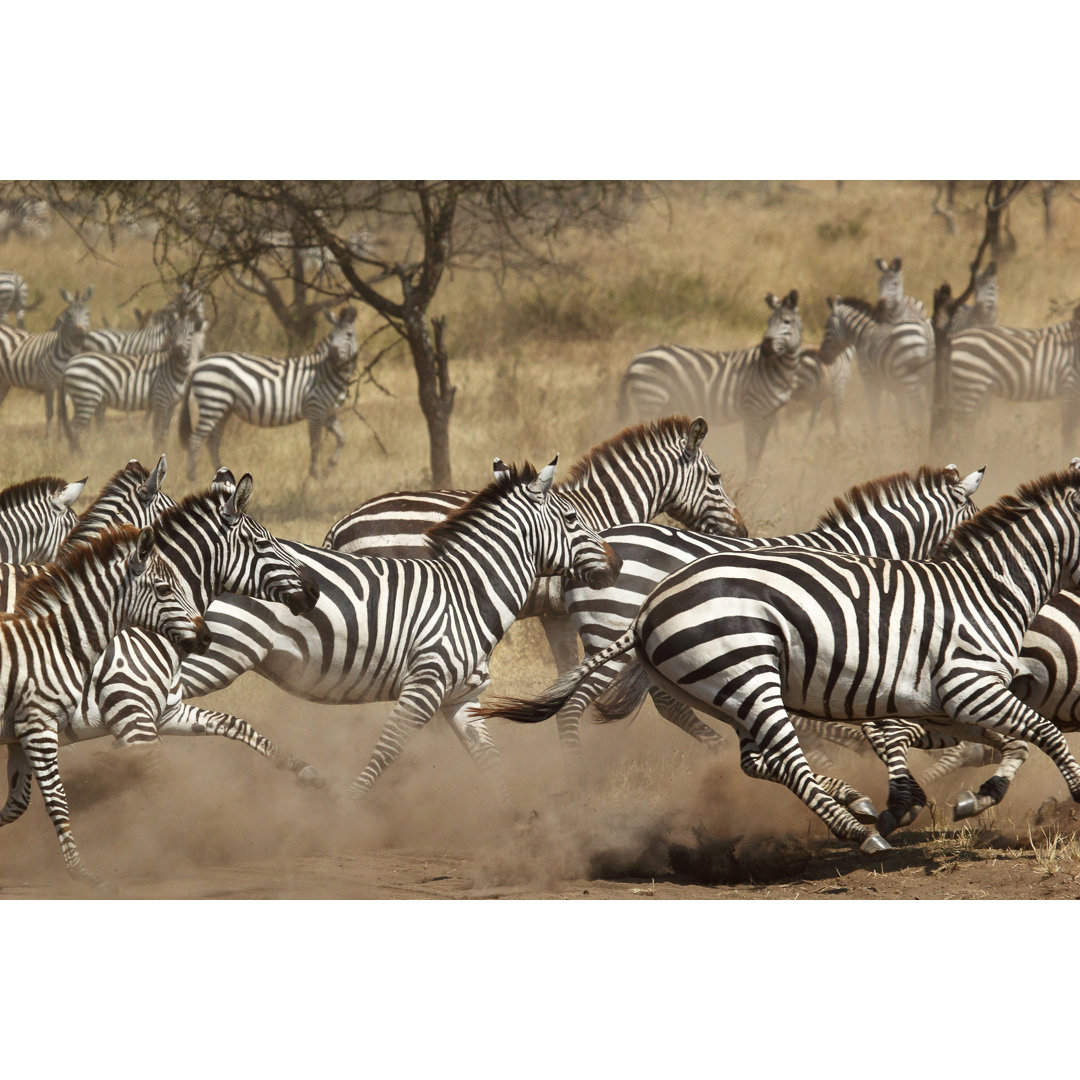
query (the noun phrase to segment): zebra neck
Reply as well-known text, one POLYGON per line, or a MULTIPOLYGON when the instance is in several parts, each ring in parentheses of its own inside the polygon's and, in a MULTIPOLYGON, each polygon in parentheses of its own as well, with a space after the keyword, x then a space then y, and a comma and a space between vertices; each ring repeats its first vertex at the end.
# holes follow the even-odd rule
POLYGON ((591 465, 588 475, 571 487, 559 487, 559 492, 573 504, 592 529, 599 530, 627 523, 648 521, 665 509, 674 492, 671 475, 666 475, 658 481, 652 477, 643 485, 628 484, 625 477, 607 464, 591 465))
POLYGON ((205 611, 215 597, 225 591, 222 581, 224 568, 222 555, 216 537, 211 534, 191 534, 179 530, 163 535, 159 532, 157 539, 158 550, 173 566, 188 587, 198 610, 205 611))

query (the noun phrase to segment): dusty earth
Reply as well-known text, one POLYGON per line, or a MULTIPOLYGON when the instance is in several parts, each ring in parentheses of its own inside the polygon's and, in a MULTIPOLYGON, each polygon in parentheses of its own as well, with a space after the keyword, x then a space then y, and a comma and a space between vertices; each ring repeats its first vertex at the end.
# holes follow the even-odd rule
MULTIPOLYGON (((986 770, 955 774, 931 792, 934 804, 912 828, 893 835, 894 851, 870 860, 832 840, 790 792, 741 776, 733 750, 711 758, 645 707, 633 722, 585 730, 587 768, 580 786, 570 785, 552 726, 495 728, 515 794, 523 807, 522 821, 502 819, 481 776, 438 719, 416 738, 367 804, 359 805, 340 794, 362 766, 379 728, 380 706, 356 712, 297 703, 272 688, 253 683, 247 716, 262 717, 258 727, 316 765, 329 782, 325 789, 306 788, 243 747, 217 739, 166 739, 156 753, 131 755, 102 740, 62 750, 62 765, 83 860, 110 885, 107 896, 131 899, 733 899, 1080 899, 1080 817, 1053 765, 1035 752, 1001 808, 966 828, 951 824, 949 796, 980 781, 986 770)), ((90 898, 99 895, 67 877, 40 795, 22 819, 0 831, 0 898, 90 898)), ((883 805, 884 783, 877 765, 838 748, 833 755, 839 772, 883 805)), ((223 695, 218 704, 237 706, 242 682, 223 695)))

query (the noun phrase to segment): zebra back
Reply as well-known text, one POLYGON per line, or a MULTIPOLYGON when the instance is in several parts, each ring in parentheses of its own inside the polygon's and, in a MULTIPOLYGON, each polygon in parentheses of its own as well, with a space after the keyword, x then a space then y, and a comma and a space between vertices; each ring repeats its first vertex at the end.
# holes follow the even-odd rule
POLYGON ((187 283, 182 283, 177 295, 162 308, 150 314, 147 320, 134 330, 102 329, 92 330, 87 333, 83 348, 85 352, 97 352, 116 353, 132 356, 141 356, 158 352, 169 347, 171 332, 180 321, 189 316, 195 321, 194 330, 199 331, 205 319, 202 292, 187 283))

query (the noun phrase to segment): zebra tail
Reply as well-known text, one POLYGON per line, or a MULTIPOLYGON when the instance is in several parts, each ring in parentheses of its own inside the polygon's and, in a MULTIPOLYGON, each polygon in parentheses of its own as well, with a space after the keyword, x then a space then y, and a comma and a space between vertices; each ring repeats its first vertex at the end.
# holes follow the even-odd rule
MULTIPOLYGON (((564 674, 554 683, 534 698, 494 698, 487 704, 480 706, 478 712, 481 717, 505 719, 520 723, 537 723, 548 719, 562 709, 580 686, 599 668, 611 660, 631 650, 634 644, 632 628, 608 646, 564 674)), ((595 694, 601 693, 605 687, 597 686, 595 694)))
POLYGON ((640 664, 634 662, 620 672, 604 692, 593 701, 596 722, 603 723, 615 721, 633 713, 640 707, 648 693, 652 682, 640 664))
POLYGON ((178 434, 181 446, 184 450, 188 450, 192 431, 189 400, 189 386, 185 384, 181 397, 181 410, 178 422, 178 434))

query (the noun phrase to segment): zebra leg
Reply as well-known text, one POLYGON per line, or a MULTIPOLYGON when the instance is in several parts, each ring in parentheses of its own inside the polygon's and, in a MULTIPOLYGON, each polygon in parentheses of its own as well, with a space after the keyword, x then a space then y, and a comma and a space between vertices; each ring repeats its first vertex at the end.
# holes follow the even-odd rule
POLYGON ((32 771, 24 750, 19 743, 13 743, 8 745, 8 764, 7 768, 9 789, 6 802, 0 813, 0 826, 13 822, 23 814, 29 805, 32 789, 32 771))
POLYGON ((100 888, 104 884, 83 865, 70 825, 70 817, 65 790, 59 773, 58 758, 58 728, 54 718, 38 715, 32 715, 15 722, 15 732, 43 795, 48 813, 57 834, 67 871, 72 877, 86 881, 100 888))
POLYGON ((103 402, 95 409, 94 417, 97 429, 100 431, 104 429, 106 420, 107 408, 103 402))
POLYGON ((953 820, 960 820, 980 814, 1003 799, 1016 774, 1028 758, 1029 750, 1027 743, 1019 739, 1006 738, 993 731, 981 730, 973 737, 981 739, 979 743, 961 741, 955 750, 964 752, 965 759, 961 764, 981 765, 991 763, 996 759, 999 763, 997 770, 980 787, 977 792, 966 789, 958 793, 953 809, 953 820))
POLYGON ((327 420, 326 429, 336 438, 336 445, 330 456, 328 463, 328 469, 333 469, 339 461, 345 442, 344 431, 340 422, 336 414, 327 420))
POLYGON ((930 766, 919 774, 924 785, 930 785, 963 768, 975 768, 998 763, 1003 759, 1001 751, 990 745, 974 741, 962 740, 954 746, 946 747, 930 766))
POLYGON ((440 707, 442 702, 444 676, 441 664, 435 663, 425 671, 408 677, 398 700, 389 715, 366 767, 348 788, 348 794, 357 800, 367 796, 380 776, 398 757, 408 739, 423 727, 440 707))
POLYGON ((749 417, 744 420, 744 432, 745 450, 748 475, 752 476, 756 475, 763 453, 766 440, 775 418, 774 414, 767 417, 749 417))
POLYGON ((922 726, 908 721, 888 719, 866 721, 862 726, 863 732, 874 751, 885 765, 888 773, 888 797, 887 806, 878 819, 878 830, 886 837, 897 828, 912 823, 927 805, 927 796, 911 772, 907 760, 907 751, 923 734, 922 726))
POLYGON ((308 420, 309 432, 310 453, 309 476, 314 479, 319 479, 318 457, 321 445, 324 422, 321 420, 312 419, 308 420))
POLYGON ((318 788, 326 787, 327 782, 310 764, 285 752, 269 739, 259 734, 249 723, 238 717, 222 712, 203 709, 180 702, 163 714, 158 723, 157 730, 160 735, 191 736, 218 736, 235 741, 254 750, 273 763, 276 767, 293 773, 302 784, 318 788))
POLYGON ((512 811, 514 804, 507 787, 499 753, 492 740, 483 719, 474 715, 478 702, 479 690, 467 699, 452 704, 444 703, 441 710, 451 728, 469 754, 473 761, 491 785, 500 807, 505 811, 512 811))
POLYGON ((220 446, 222 441, 225 423, 224 416, 212 429, 208 434, 206 440, 207 448, 211 458, 211 462, 215 472, 221 468, 220 446))
POLYGON ((49 435, 54 413, 54 392, 51 388, 43 391, 43 395, 45 402, 46 421, 45 428, 46 439, 49 435))
POLYGON ((720 749, 724 744, 724 739, 717 731, 699 719, 693 710, 659 688, 651 686, 649 692, 658 711, 663 718, 674 724, 708 749, 714 752, 720 749))

